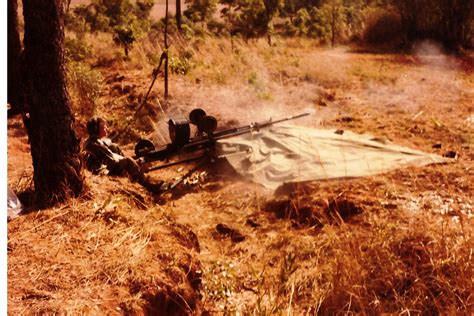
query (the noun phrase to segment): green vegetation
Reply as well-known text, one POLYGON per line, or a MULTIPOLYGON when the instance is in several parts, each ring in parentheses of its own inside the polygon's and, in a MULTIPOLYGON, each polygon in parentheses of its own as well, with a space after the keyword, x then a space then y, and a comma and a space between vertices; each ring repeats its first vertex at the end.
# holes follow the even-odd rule
POLYGON ((188 9, 185 13, 189 26, 193 28, 194 23, 200 22, 201 26, 206 25, 211 32, 219 34, 239 35, 246 39, 277 34, 288 36, 304 36, 316 39, 323 43, 345 43, 353 41, 362 41, 373 44, 388 42, 398 47, 407 45, 416 40, 429 38, 440 41, 449 49, 455 49, 459 47, 473 47, 473 27, 474 5, 471 1, 460 1, 453 3, 440 0, 428 3, 426 0, 406 1, 382 0, 376 1, 318 0, 281 1, 275 0, 234 0, 204 1, 190 0, 188 9), (216 21, 216 15, 220 13, 221 22, 216 21), (222 8, 220 12, 215 12, 218 4, 222 8))
MULTIPOLYGON (((266 37, 271 45, 273 35, 308 37, 331 45, 354 42, 374 45, 389 45, 392 49, 408 48, 412 42, 422 39, 431 39, 441 42, 448 50, 457 50, 474 46, 474 5, 472 1, 459 1, 455 2, 418 0, 413 1, 377 0, 366 1, 330 0, 301 0, 295 1, 281 0, 187 0, 187 7, 181 20, 180 32, 188 38, 209 33, 219 36, 240 37, 246 41, 253 38, 266 37)), ((154 30, 163 31, 164 21, 153 23, 150 19, 150 12, 154 4, 153 0, 132 1, 128 0, 94 0, 89 4, 75 7, 67 18, 68 26, 78 32, 83 33, 89 30, 93 32, 101 31, 113 34, 117 44, 123 46, 126 56, 135 41, 144 34, 154 30)), ((168 19, 168 32, 179 32, 174 19, 168 19)))
POLYGON ((129 51, 134 42, 144 33, 148 32, 151 27, 150 12, 154 4, 154 0, 140 0, 133 2, 126 0, 93 0, 91 3, 74 8, 72 15, 67 17, 66 21, 70 21, 69 27, 81 33, 86 29, 92 32, 108 32, 114 35, 114 42, 124 48, 125 55, 128 56, 129 51))

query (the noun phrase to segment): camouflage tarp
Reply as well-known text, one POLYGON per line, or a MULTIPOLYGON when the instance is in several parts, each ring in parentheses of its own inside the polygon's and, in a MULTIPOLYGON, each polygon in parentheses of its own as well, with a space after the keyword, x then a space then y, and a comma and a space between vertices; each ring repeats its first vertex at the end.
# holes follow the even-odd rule
POLYGON ((345 130, 342 135, 332 130, 326 130, 289 126, 273 126, 273 128, 218 141, 218 155, 228 155, 227 159, 237 172, 270 189, 275 189, 283 183, 328 179, 360 177, 383 173, 399 168, 411 166, 421 166, 434 163, 444 163, 453 160, 447 158, 400 146, 385 141, 375 140, 372 136, 360 135, 345 130))

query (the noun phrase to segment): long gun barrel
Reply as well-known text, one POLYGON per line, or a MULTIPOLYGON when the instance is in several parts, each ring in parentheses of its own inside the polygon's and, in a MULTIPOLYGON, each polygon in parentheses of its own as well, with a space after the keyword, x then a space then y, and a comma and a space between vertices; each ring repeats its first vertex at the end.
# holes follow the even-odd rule
MULTIPOLYGON (((168 122, 169 126, 170 136, 172 142, 160 148, 155 149, 152 143, 147 141, 137 144, 135 148, 135 158, 138 158, 141 163, 146 163, 161 160, 167 160, 178 154, 196 152, 200 150, 209 150, 213 148, 216 141, 223 139, 257 131, 263 128, 269 127, 275 124, 300 118, 309 115, 309 113, 304 113, 276 120, 271 119, 267 121, 254 123, 247 125, 217 132, 214 132, 217 126, 217 121, 214 117, 205 115, 205 111, 198 109, 200 114, 204 113, 200 118, 193 117, 193 111, 190 115, 191 122, 195 124, 201 134, 206 134, 189 140, 189 121, 177 120, 171 120, 168 122)), ((180 161, 166 164, 166 167, 180 163, 180 161)), ((155 167, 148 170, 155 170, 163 167, 155 167)), ((185 159, 181 162, 189 161, 191 159, 185 159)))
POLYGON ((234 128, 214 133, 214 139, 221 139, 235 136, 247 133, 254 131, 258 131, 259 129, 268 127, 275 124, 282 122, 297 119, 309 115, 309 113, 304 113, 297 115, 288 117, 273 121, 271 119, 267 121, 260 123, 255 123, 236 128, 234 128))

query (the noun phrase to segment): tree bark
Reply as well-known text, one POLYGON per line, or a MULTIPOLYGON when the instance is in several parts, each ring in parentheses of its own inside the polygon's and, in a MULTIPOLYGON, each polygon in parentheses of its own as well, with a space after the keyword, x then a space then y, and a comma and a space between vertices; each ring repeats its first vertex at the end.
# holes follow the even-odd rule
POLYGON ((25 24, 24 53, 26 98, 30 113, 30 126, 29 137, 34 170, 35 202, 48 205, 62 201, 71 196, 76 196, 83 191, 83 179, 80 155, 80 142, 75 132, 75 121, 71 109, 69 95, 66 86, 63 45, 64 41, 64 28, 61 9, 61 0, 23 0, 23 9, 25 24))
POLYGON ((7 79, 7 101, 11 107, 9 114, 16 114, 20 113, 23 107, 24 97, 21 82, 21 74, 20 61, 21 45, 18 27, 18 23, 17 0, 7 0, 8 6, 7 10, 8 16, 7 26, 8 30, 8 45, 7 56, 8 60, 7 79))

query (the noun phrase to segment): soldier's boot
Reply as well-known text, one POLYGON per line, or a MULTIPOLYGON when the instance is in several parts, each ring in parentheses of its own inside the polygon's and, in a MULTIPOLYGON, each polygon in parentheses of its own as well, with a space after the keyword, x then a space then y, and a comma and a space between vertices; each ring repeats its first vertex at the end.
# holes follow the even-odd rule
POLYGON ((140 184, 150 192, 154 194, 161 193, 167 189, 164 185, 164 181, 160 181, 156 182, 152 181, 149 177, 146 176, 135 161, 129 157, 126 157, 119 162, 121 170, 125 170, 129 174, 132 179, 140 184))
POLYGON ((144 179, 139 179, 139 181, 138 182, 146 189, 150 192, 154 194, 156 194, 163 193, 165 190, 166 192, 166 187, 164 183, 164 181, 160 180, 156 182, 152 181, 147 177, 142 178, 144 179))

